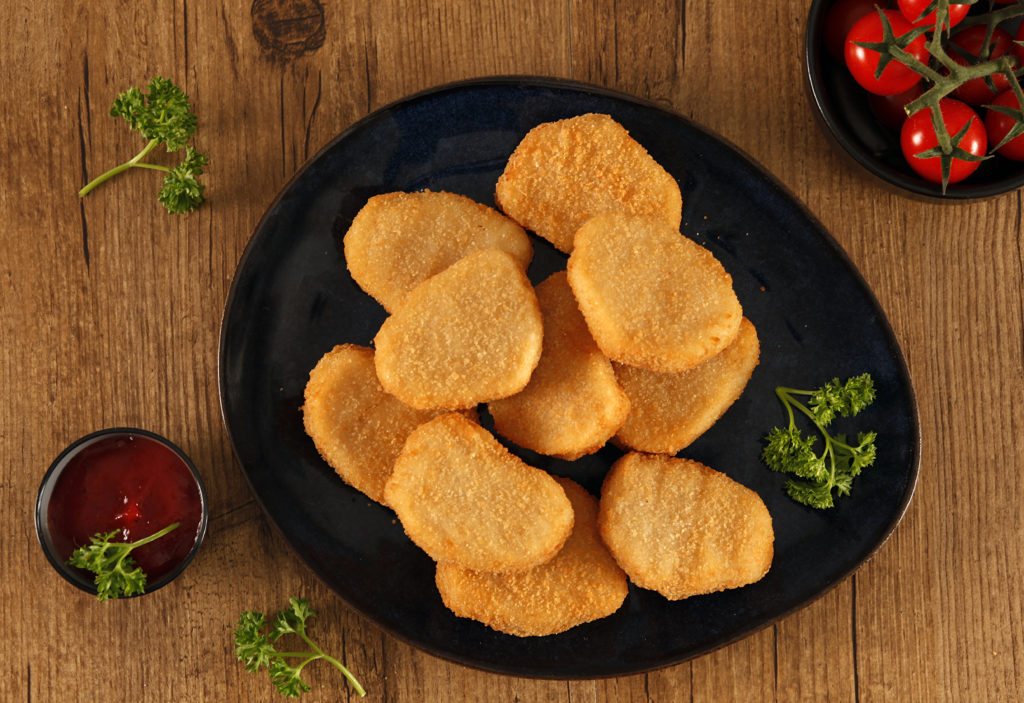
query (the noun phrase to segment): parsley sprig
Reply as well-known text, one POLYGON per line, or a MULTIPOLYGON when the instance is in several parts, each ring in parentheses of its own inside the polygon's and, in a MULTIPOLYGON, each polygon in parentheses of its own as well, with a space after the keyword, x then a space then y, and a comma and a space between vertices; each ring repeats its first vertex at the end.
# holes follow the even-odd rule
POLYGON ((291 597, 289 601, 290 607, 278 613, 269 631, 263 632, 266 622, 264 614, 257 611, 243 611, 234 634, 235 651, 238 658, 249 672, 257 672, 263 667, 267 667, 270 679, 280 694, 286 697, 298 697, 303 693, 310 690, 310 686, 301 678, 301 671, 308 664, 318 659, 324 659, 341 671, 358 695, 366 696, 365 690, 346 667, 336 659, 328 655, 314 643, 306 633, 306 621, 315 615, 308 600, 291 597), (273 644, 286 634, 296 634, 310 649, 306 651, 278 651, 273 644), (289 660, 297 660, 296 664, 288 664, 289 660))
POLYGON ((766 437, 766 444, 761 457, 771 470, 795 474, 796 478, 786 481, 785 490, 794 500, 815 508, 834 508, 833 490, 837 496, 849 495, 853 480, 863 469, 873 465, 876 455, 875 432, 858 432, 856 443, 849 443, 845 434, 830 434, 827 428, 837 416, 849 417, 857 414, 874 400, 875 392, 871 376, 866 373, 850 378, 843 384, 837 377, 816 390, 801 390, 780 386, 774 390, 788 412, 788 426, 772 428, 766 437), (796 410, 811 420, 824 442, 824 449, 820 455, 814 449, 817 436, 804 437, 796 423, 796 410), (801 402, 800 397, 808 397, 807 404, 801 402))
POLYGON ((112 531, 108 533, 97 533, 90 538, 90 544, 80 547, 73 552, 67 563, 72 566, 94 572, 98 601, 144 593, 147 580, 147 576, 130 555, 133 550, 160 538, 177 528, 180 523, 173 523, 153 534, 131 543, 111 541, 118 531, 112 531))
POLYGON ((114 100, 109 115, 124 117, 131 129, 139 132, 148 141, 141 151, 132 158, 100 175, 80 190, 79 194, 82 198, 99 185, 119 174, 132 168, 144 168, 160 171, 165 174, 158 199, 170 213, 179 214, 197 209, 205 200, 203 193, 205 186, 197 180, 208 160, 207 156, 186 145, 196 131, 197 119, 187 95, 170 80, 159 76, 150 80, 147 94, 136 87, 131 87, 114 100), (185 157, 181 164, 173 168, 143 161, 147 156, 162 143, 169 153, 185 149, 185 157))

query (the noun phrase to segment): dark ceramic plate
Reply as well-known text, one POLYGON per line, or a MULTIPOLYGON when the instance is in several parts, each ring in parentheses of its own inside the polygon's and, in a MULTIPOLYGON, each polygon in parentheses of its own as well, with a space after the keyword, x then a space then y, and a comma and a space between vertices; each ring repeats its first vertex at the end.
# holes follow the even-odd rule
MULTIPOLYGON (((301 169, 261 220, 239 264, 222 323, 219 370, 222 413, 245 475, 268 516, 311 570, 349 603, 394 634, 434 654, 475 667, 522 676, 580 678, 639 672, 685 660, 737 639, 810 602, 845 578, 879 547, 902 517, 915 487, 919 457, 918 419, 911 386, 898 345, 872 293, 832 238, 777 182, 728 144, 687 120, 650 104, 593 87, 554 80, 509 78, 467 82, 421 93, 373 113, 344 132, 301 169), (775 520, 775 560, 766 578, 745 588, 673 602, 633 586, 623 606, 615 615, 556 636, 522 639, 501 634, 473 621, 455 618, 443 605, 434 586, 432 561, 406 538, 393 513, 346 486, 319 457, 303 430, 300 409, 307 374, 322 354, 341 342, 370 343, 386 313, 352 282, 345 267, 341 239, 356 211, 374 194, 396 190, 448 190, 491 204, 495 182, 515 144, 535 124, 588 112, 606 112, 622 123, 679 182, 684 196, 683 232, 711 250, 732 275, 739 300, 761 336, 761 362, 743 396, 712 429, 682 453, 726 473, 761 494, 775 520), (858 479, 853 494, 831 511, 810 510, 793 502, 783 493, 784 476, 770 472, 759 460, 762 436, 787 419, 772 390, 779 384, 809 387, 867 370, 879 388, 876 402, 852 423, 879 431, 877 465, 858 479)), ((621 452, 608 448, 570 464, 512 448, 532 464, 577 480, 596 495, 605 472, 621 452)), ((565 256, 535 237, 535 259, 528 273, 536 283, 565 265, 565 256)))

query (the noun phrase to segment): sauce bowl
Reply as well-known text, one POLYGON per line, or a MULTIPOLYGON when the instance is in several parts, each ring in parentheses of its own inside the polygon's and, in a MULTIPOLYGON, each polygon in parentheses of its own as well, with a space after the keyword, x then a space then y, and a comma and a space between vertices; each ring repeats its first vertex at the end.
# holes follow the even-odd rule
POLYGON ((58 455, 44 475, 36 500, 35 523, 37 537, 48 560, 65 580, 84 591, 97 594, 93 573, 68 565, 68 560, 75 549, 88 544, 92 534, 116 532, 111 542, 135 542, 177 521, 178 527, 160 538, 134 549, 129 555, 148 576, 144 594, 157 590, 177 577, 193 559, 205 536, 208 519, 208 508, 205 489, 195 466, 184 452, 164 437, 142 429, 120 427, 100 430, 74 441, 58 455))

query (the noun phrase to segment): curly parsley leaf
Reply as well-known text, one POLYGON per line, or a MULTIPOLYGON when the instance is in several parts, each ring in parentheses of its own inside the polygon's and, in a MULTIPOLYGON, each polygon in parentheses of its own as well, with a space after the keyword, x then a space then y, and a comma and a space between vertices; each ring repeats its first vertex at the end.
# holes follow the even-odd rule
POLYGON ((162 187, 159 194, 159 200, 171 214, 179 214, 193 210, 199 207, 205 200, 203 193, 205 186, 196 178, 203 173, 203 167, 209 162, 205 155, 197 152, 191 147, 187 147, 185 159, 182 164, 170 170, 164 178, 162 187))
POLYGON ((779 386, 775 392, 786 409, 789 421, 787 427, 773 427, 766 436, 761 458, 771 470, 796 475, 785 484, 786 493, 796 501, 815 508, 833 508, 837 497, 849 495, 854 478, 874 463, 876 456, 876 432, 859 432, 856 444, 850 444, 844 434, 830 434, 827 428, 837 416, 848 417, 856 415, 873 402, 876 393, 870 375, 865 373, 842 382, 837 378, 814 390, 802 390, 779 386), (825 443, 820 455, 815 449, 816 435, 805 437, 797 425, 795 410, 810 419, 825 443), (807 405, 797 399, 808 396, 807 405))
POLYGON ((818 423, 827 427, 836 416, 849 417, 855 415, 873 402, 875 395, 872 379, 869 374, 860 374, 842 383, 836 377, 811 393, 808 403, 818 423))
POLYGON ((341 671, 358 695, 365 697, 366 693, 361 685, 341 662, 325 653, 311 640, 306 631, 306 622, 316 615, 307 600, 292 597, 289 601, 289 607, 279 612, 268 632, 263 632, 267 624, 264 614, 256 611, 243 611, 234 633, 235 653, 248 672, 257 672, 262 668, 266 668, 270 679, 280 694, 286 697, 297 697, 310 690, 309 684, 301 678, 302 669, 309 663, 318 659, 324 659, 341 671), (285 635, 297 635, 309 649, 302 651, 279 651, 274 644, 285 635))
POLYGON ((80 547, 73 552, 67 563, 71 566, 91 571, 95 576, 94 580, 97 590, 97 597, 101 602, 113 598, 125 597, 143 593, 147 582, 147 576, 130 555, 133 550, 139 547, 162 537, 178 527, 180 523, 174 523, 153 534, 131 543, 117 542, 111 541, 118 532, 97 533, 90 538, 90 544, 80 547))
POLYGON ((197 209, 205 200, 203 193, 204 187, 197 179, 208 162, 207 157, 189 146, 182 164, 172 168, 143 161, 157 147, 163 144, 168 152, 174 152, 186 147, 188 141, 196 132, 197 118, 187 95, 169 79, 155 77, 150 82, 145 92, 134 86, 119 95, 113 102, 109 115, 124 118, 132 130, 138 131, 148 142, 136 156, 100 175, 80 190, 79 194, 82 198, 105 181, 131 168, 143 168, 162 171, 165 175, 158 199, 171 214, 179 214, 197 209))

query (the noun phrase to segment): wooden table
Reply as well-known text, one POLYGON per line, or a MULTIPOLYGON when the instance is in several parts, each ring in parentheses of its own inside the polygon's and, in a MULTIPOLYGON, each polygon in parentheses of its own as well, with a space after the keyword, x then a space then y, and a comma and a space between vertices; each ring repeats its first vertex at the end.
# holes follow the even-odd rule
MULTIPOLYGON (((232 653, 231 634, 237 615, 246 608, 277 610, 292 593, 305 593, 319 610, 316 632, 360 677, 374 701, 940 701, 1010 701, 1024 696, 1024 601, 1021 591, 1024 358, 1024 194, 1017 192, 975 204, 925 204, 888 192, 842 160, 817 128, 804 90, 801 54, 807 3, 788 0, 697 2, 480 2, 261 0, 250 2, 12 2, 1 4, 0 152, 3 156, 0 348, 0 574, 0 701, 196 701, 277 700, 265 676, 247 675, 232 653), (866 565, 816 602, 745 639, 693 661, 645 674, 601 680, 539 681, 488 674, 439 660, 401 642, 349 608, 295 558, 252 499, 221 422, 217 390, 218 325, 235 266, 260 215, 298 167, 342 129, 369 112, 412 92, 449 81, 492 74, 530 74, 580 79, 650 99, 713 129, 749 153, 802 200, 841 244, 873 288, 906 354, 920 406, 924 450, 917 493, 898 531, 866 565), (56 576, 35 542, 32 519, 36 489, 48 464, 67 442, 96 429, 116 425, 145 427, 174 439, 191 455, 207 482, 211 512, 209 536, 196 560, 176 583, 149 597, 100 605, 56 576), (159 74, 171 77, 189 92, 199 116, 198 147, 209 154, 208 204, 189 216, 170 216, 156 203, 157 176, 133 171, 81 200, 75 194, 84 181, 140 148, 138 137, 106 113, 115 94, 159 74)), ((314 665, 308 701, 354 698, 334 670, 314 665)))

